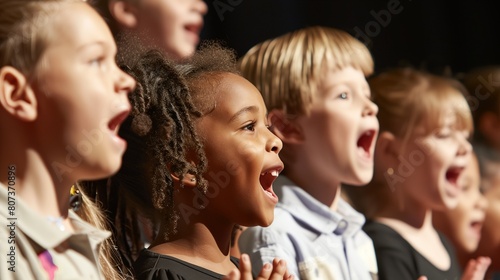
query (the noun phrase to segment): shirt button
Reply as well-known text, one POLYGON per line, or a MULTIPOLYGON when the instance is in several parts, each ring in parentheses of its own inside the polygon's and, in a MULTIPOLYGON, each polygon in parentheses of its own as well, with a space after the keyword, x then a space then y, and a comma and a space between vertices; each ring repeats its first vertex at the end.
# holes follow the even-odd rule
POLYGON ((338 235, 342 235, 345 231, 346 230, 348 225, 347 221, 343 220, 341 220, 338 224, 336 229, 334 230, 334 234, 338 235))

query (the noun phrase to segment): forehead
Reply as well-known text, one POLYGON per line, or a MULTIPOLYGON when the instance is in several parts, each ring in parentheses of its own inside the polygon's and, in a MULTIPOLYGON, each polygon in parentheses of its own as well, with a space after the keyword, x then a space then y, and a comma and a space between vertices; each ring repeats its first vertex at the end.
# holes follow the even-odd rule
POLYGON ((331 68, 333 67, 324 68, 319 80, 320 81, 319 86, 322 89, 327 89, 334 86, 339 85, 361 85, 368 88, 368 83, 363 72, 362 71, 351 66, 348 66, 343 68, 331 68))
POLYGON ((83 2, 70 2, 62 5, 60 9, 52 16, 52 28, 53 32, 48 33, 48 42, 59 46, 64 45, 82 45, 98 41, 103 43, 115 45, 114 44, 113 38, 106 24, 96 11, 87 4, 83 2))
POLYGON ((255 86, 241 76, 231 73, 222 73, 220 81, 213 92, 216 104, 214 111, 218 111, 225 114, 233 114, 242 108, 250 106, 257 106, 263 113, 266 110, 262 96, 255 86))

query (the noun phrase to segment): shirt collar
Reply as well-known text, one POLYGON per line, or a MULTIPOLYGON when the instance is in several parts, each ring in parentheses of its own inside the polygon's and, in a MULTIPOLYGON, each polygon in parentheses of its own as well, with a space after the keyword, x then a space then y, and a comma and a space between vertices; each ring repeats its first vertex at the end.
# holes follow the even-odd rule
POLYGON ((327 206, 323 204, 296 185, 291 180, 281 174, 273 185, 280 200, 277 207, 283 208, 293 216, 297 220, 301 223, 318 232, 328 234, 333 233, 337 235, 346 235, 350 236, 356 234, 361 228, 365 222, 364 216, 355 210, 346 202, 341 197, 339 200, 337 211, 334 211, 327 206))
MULTIPOLYGON (((12 219, 8 220, 8 224, 11 222, 21 231, 33 241, 41 247, 47 249, 53 249, 74 235, 81 234, 86 234, 88 235, 92 245, 97 244, 101 242, 110 236, 110 232, 101 230, 82 220, 77 214, 70 210, 68 215, 75 229, 75 233, 60 230, 55 224, 49 221, 43 216, 35 212, 31 209, 17 196, 11 196, 15 199, 13 216, 6 207, 0 207, 0 215, 12 219)), ((8 188, 0 183, 0 205, 8 205, 8 188)))

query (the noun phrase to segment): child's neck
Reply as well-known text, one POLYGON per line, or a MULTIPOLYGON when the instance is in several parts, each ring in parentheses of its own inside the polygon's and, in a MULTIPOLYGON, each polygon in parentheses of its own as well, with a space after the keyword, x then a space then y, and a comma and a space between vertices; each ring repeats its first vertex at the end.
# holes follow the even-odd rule
POLYGON ((396 199, 391 203, 387 203, 383 209, 375 216, 381 220, 386 219, 384 220, 390 219, 400 221, 416 229, 426 229, 433 228, 432 223, 432 213, 431 209, 412 199, 408 198, 399 198, 401 199, 396 199))
POLYGON ((226 274, 235 267, 231 262, 230 258, 231 236, 233 225, 212 225, 200 222, 192 222, 188 224, 179 221, 176 234, 172 235, 167 242, 161 237, 153 242, 151 246, 151 250, 161 254, 172 256, 188 262, 208 269, 221 274, 226 274))
MULTIPOLYGON (((56 180, 52 177, 47 164, 39 153, 30 147, 20 148, 11 147, 11 149, 3 149, 0 161, 0 165, 6 168, 1 172, 8 173, 7 166, 15 165, 15 197, 22 199, 23 203, 35 212, 43 216, 59 218, 60 217, 66 218, 68 213, 70 192, 71 183, 64 180, 55 184, 56 180)), ((7 176, 1 176, 2 180, 1 183, 6 187, 8 183, 7 176)))
POLYGON ((326 175, 317 176, 314 170, 307 170, 307 166, 292 166, 286 165, 287 171, 285 175, 298 186, 304 190, 310 195, 323 204, 329 207, 333 210, 337 210, 340 198, 341 186, 339 181, 326 175), (304 176, 304 174, 310 174, 310 176, 304 176))

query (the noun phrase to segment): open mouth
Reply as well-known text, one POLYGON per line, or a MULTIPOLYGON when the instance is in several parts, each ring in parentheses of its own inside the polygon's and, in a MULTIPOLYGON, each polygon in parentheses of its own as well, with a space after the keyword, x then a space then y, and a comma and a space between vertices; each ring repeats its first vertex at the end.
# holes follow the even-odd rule
POLYGON ((365 132, 358 138, 357 145, 358 149, 363 157, 370 158, 371 154, 370 150, 372 145, 375 134, 375 130, 369 130, 365 132))
POLYGON ((483 223, 482 220, 475 220, 477 221, 473 221, 470 223, 470 227, 473 233, 479 238, 480 238, 481 234, 482 227, 483 223))
POLYGON ((193 43, 197 44, 199 40, 199 35, 201 31, 203 25, 201 24, 189 24, 184 26, 185 29, 189 35, 189 36, 193 42, 193 43))
POLYGON ((117 115, 112 119, 110 121, 108 124, 108 126, 109 130, 113 132, 116 135, 118 132, 119 127, 127 117, 130 111, 131 110, 126 110, 117 115))
POLYGON ((185 26, 185 29, 190 32, 197 34, 199 34, 201 29, 201 25, 197 24, 189 24, 185 26))
POLYGON ((451 168, 447 170, 445 175, 448 182, 453 185, 456 186, 458 185, 458 180, 460 176, 460 175, 464 168, 460 167, 451 167, 451 168))
POLYGON ((275 168, 261 173, 260 176, 259 180, 262 187, 264 191, 271 199, 274 203, 277 203, 278 199, 276 195, 273 190, 272 185, 278 176, 282 168, 275 168))

